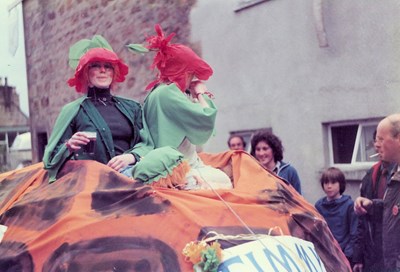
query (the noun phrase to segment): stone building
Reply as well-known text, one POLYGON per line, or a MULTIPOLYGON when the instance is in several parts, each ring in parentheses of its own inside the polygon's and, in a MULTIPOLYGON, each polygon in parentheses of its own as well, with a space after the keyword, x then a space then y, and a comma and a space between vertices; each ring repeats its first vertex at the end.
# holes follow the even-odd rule
POLYGON ((186 44, 190 44, 189 37, 190 32, 189 15, 195 0, 150 0, 144 1, 114 0, 23 0, 23 6, 27 69, 33 153, 33 161, 37 162, 41 160, 47 140, 51 133, 54 122, 62 106, 80 96, 67 84, 67 80, 72 76, 74 71, 68 66, 68 51, 70 46, 77 41, 84 38, 91 38, 96 34, 101 34, 107 39, 115 51, 130 67, 130 71, 125 82, 119 85, 118 95, 132 98, 142 102, 146 94, 144 90, 146 85, 153 79, 154 73, 149 70, 152 60, 151 56, 134 56, 126 49, 125 45, 144 41, 146 34, 154 34, 154 25, 159 22, 167 33, 176 32, 175 40, 186 44))
POLYGON ((7 170, 9 170, 10 164, 10 158, 9 154, 10 148, 13 142, 17 135, 25 132, 29 131, 29 119, 21 110, 19 104, 19 97, 14 87, 12 86, 8 86, 7 78, 4 79, 4 85, 2 79, 0 79, 0 172, 7 170))
POLYGON ((167 33, 177 32, 174 41, 192 45, 211 64, 215 73, 207 85, 215 93, 218 109, 216 134, 203 149, 214 153, 227 149, 226 140, 231 133, 240 133, 249 139, 254 131, 261 128, 270 129, 282 139, 285 149, 284 160, 293 164, 300 174, 304 196, 312 203, 323 194, 318 180, 322 169, 335 165, 344 171, 349 182, 347 193, 357 195, 360 179, 373 163, 369 157, 373 152, 372 135, 378 120, 397 110, 400 103, 400 53, 400 6, 398 1, 314 0, 155 0, 23 0, 31 123, 34 160, 39 161, 60 107, 78 96, 66 83, 73 71, 68 67, 67 60, 69 45, 82 38, 89 38, 98 33, 107 38, 115 50, 130 66, 131 70, 125 83, 120 85, 120 94, 142 101, 145 95, 143 89, 154 75, 148 69, 151 57, 132 56, 123 46, 128 43, 142 41, 146 33, 153 33, 153 25, 160 22, 167 33))

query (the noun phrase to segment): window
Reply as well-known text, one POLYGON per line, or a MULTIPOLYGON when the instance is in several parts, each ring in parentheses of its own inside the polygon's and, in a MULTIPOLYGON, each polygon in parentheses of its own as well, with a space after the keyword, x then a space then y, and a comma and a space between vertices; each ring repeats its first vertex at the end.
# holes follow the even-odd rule
POLYGON ((19 133, 17 132, 9 132, 7 133, 8 141, 8 146, 11 147, 11 146, 14 141, 16 137, 19 133))
POLYGON ((235 12, 238 12, 242 10, 253 6, 259 4, 263 2, 270 1, 268 0, 238 0, 237 7, 235 8, 235 12))
POLYGON ((17 130, 15 131, 9 131, 1 132, 0 135, 0 142, 8 146, 8 148, 11 147, 17 135, 18 135, 21 133, 26 132, 26 130, 17 130))
POLYGON ((328 130, 329 146, 330 160, 331 164, 359 164, 378 161, 378 157, 371 156, 376 153, 374 146, 374 141, 373 137, 379 120, 370 120, 368 121, 359 121, 327 124, 328 130))
POLYGON ((47 133, 45 132, 38 132, 37 135, 37 149, 38 147, 37 151, 38 159, 41 160, 42 160, 46 146, 48 142, 47 133))

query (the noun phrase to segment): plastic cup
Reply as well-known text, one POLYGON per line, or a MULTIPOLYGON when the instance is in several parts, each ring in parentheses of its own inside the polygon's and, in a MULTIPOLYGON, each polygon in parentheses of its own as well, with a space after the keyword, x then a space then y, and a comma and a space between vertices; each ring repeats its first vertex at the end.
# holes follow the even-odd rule
POLYGON ((93 155, 95 152, 95 148, 97 136, 97 133, 95 132, 83 131, 85 132, 81 132, 86 135, 86 136, 90 141, 87 145, 83 146, 83 153, 90 154, 88 155, 93 155))

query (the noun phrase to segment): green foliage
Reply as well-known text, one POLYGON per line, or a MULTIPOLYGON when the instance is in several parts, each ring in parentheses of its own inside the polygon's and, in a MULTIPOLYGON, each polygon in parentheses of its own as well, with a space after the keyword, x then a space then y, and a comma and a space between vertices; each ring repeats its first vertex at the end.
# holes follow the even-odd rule
POLYGON ((148 53, 149 51, 149 49, 148 49, 141 44, 130 44, 126 46, 128 47, 128 49, 133 53, 137 54, 141 54, 148 53))
POLYGON ((208 249, 202 252, 202 261, 199 265, 202 269, 203 271, 212 272, 217 272, 218 267, 220 263, 220 261, 214 248, 208 248, 208 249))
POLYGON ((69 51, 69 63, 70 67, 74 69, 78 66, 79 60, 87 51, 93 48, 105 48, 109 50, 113 51, 112 47, 111 46, 107 41, 105 38, 100 35, 94 35, 92 39, 83 39, 77 42, 73 45, 71 47, 69 51))

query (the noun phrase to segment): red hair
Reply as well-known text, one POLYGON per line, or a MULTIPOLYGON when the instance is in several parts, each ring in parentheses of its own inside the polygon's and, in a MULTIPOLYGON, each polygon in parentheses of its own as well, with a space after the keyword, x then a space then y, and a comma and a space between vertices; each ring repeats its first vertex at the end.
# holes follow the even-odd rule
POLYGON ((128 66, 113 52, 107 49, 103 48, 93 48, 89 50, 80 58, 79 63, 75 71, 74 77, 70 78, 68 81, 69 86, 73 87, 74 85, 77 92, 83 93, 87 91, 89 81, 88 76, 88 64, 95 61, 100 61, 109 62, 113 65, 114 71, 114 75, 111 88, 118 82, 122 82, 125 80, 125 76, 128 74, 129 70, 128 66))
POLYGON ((198 80, 207 80, 213 73, 213 69, 190 48, 181 44, 170 44, 170 40, 175 36, 174 32, 165 38, 164 34, 159 24, 154 27, 158 35, 152 36, 146 39, 148 44, 147 48, 151 50, 158 50, 151 67, 153 70, 156 66, 159 72, 157 79, 149 84, 146 88, 147 91, 152 88, 157 84, 161 82, 174 82, 183 93, 186 88, 187 74, 193 74, 198 80))

